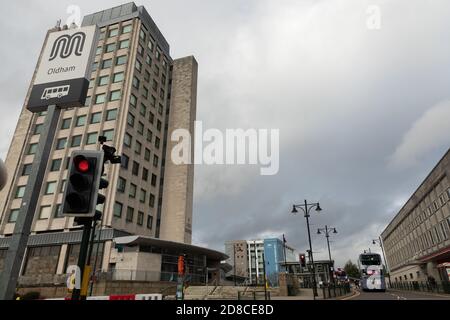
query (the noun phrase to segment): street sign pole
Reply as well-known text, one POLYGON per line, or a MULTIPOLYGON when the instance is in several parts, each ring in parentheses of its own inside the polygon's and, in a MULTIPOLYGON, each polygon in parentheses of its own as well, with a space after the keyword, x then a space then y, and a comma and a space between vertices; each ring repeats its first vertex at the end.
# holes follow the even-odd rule
MULTIPOLYGON (((83 222, 84 224, 83 232, 78 261, 78 266, 81 271, 82 279, 82 283, 84 284, 86 280, 85 278, 86 276, 85 271, 86 261, 88 253, 89 243, 91 234, 92 222, 93 219, 89 218, 85 218, 83 222)), ((85 299, 87 297, 82 294, 82 290, 85 291, 84 285, 81 289, 73 289, 72 300, 78 300, 82 299, 82 295, 85 299)))
POLYGON ((39 198, 44 177, 48 163, 57 127, 61 112, 61 109, 55 105, 48 106, 47 114, 43 129, 40 135, 38 149, 35 155, 32 168, 32 172, 29 177, 18 218, 16 222, 14 232, 10 240, 3 271, 0 275, 0 300, 13 300, 15 295, 19 276, 27 245, 39 198))

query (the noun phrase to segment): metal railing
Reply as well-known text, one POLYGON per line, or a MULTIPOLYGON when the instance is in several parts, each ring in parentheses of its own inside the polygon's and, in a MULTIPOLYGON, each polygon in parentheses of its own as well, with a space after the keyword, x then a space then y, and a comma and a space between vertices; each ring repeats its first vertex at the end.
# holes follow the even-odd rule
POLYGON ((260 300, 266 300, 266 294, 267 296, 267 300, 271 300, 271 293, 270 291, 264 292, 266 291, 239 291, 238 294, 238 300, 251 300, 255 301, 260 300))
POLYGON ((391 289, 401 290, 426 292, 435 293, 450 294, 450 282, 428 282, 430 281, 425 282, 411 281, 409 282, 405 281, 400 282, 392 282, 390 286, 391 289))
POLYGON ((330 299, 343 296, 351 293, 351 289, 350 284, 340 284, 336 285, 330 284, 326 284, 328 285, 323 285, 322 288, 321 287, 323 299, 330 299))

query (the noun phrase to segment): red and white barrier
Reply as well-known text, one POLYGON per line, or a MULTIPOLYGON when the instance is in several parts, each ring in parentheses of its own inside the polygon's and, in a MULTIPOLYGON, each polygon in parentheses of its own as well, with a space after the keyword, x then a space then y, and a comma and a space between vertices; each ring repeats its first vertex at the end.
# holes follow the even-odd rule
MULTIPOLYGON (((132 295, 119 295, 101 296, 87 297, 88 302, 89 301, 143 301, 152 301, 163 300, 163 296, 160 294, 136 294, 132 295)), ((53 301, 64 300, 69 301, 72 299, 70 298, 57 298, 53 299, 44 299, 47 300, 53 301)))

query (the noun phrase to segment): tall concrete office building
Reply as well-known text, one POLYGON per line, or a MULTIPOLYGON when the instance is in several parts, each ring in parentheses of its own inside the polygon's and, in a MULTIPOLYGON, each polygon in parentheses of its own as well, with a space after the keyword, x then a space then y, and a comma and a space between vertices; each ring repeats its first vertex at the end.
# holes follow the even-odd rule
POLYGON ((450 282, 450 149, 443 157, 384 230, 381 235, 386 255, 387 263, 390 273, 391 282, 395 283, 402 282, 425 282, 432 279, 439 283, 445 283, 448 289, 450 282))
MULTIPOLYGON (((123 158, 121 166, 107 166, 107 175, 110 185, 105 194, 107 201, 102 209, 103 215, 101 241, 98 247, 101 270, 106 271, 114 267, 110 258, 115 237, 134 235, 190 244, 192 236, 193 165, 175 166, 170 157, 172 144, 170 140, 172 131, 181 128, 190 130, 192 135, 196 113, 197 62, 193 56, 174 60, 170 57, 170 46, 144 7, 130 3, 86 16, 83 21, 83 26, 98 24, 100 28, 100 36, 85 107, 66 110, 62 112, 45 176, 40 185, 41 192, 21 276, 35 276, 45 274, 63 274, 68 266, 77 261, 81 236, 81 228, 74 224, 74 219, 61 216, 61 205, 71 152, 75 150, 99 150, 98 136, 107 136, 107 144, 115 147, 123 158)), ((0 269, 3 262, 21 205, 46 113, 32 114, 26 108, 29 96, 28 92, 6 160, 9 177, 6 188, 0 193, 0 269)), ((60 31, 59 26, 47 32, 60 31)))

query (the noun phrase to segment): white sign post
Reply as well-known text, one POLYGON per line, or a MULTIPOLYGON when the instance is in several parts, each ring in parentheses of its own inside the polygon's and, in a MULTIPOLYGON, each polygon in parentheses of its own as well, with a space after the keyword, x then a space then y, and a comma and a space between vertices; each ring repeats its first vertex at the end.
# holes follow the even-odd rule
POLYGON ((30 112, 37 112, 48 111, 39 140, 38 148, 33 160, 32 172, 28 180, 18 218, 16 222, 13 235, 9 239, 9 244, 3 270, 0 274, 0 300, 9 300, 13 299, 16 289, 21 267, 28 241, 39 198, 42 185, 49 159, 62 108, 77 107, 84 105, 88 89, 92 62, 94 58, 94 52, 98 35, 98 26, 90 26, 79 29, 71 29, 49 33, 46 44, 43 50, 27 107, 30 112))

